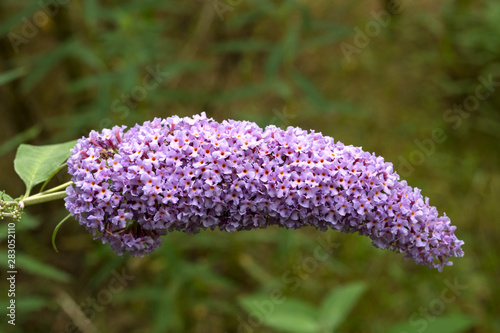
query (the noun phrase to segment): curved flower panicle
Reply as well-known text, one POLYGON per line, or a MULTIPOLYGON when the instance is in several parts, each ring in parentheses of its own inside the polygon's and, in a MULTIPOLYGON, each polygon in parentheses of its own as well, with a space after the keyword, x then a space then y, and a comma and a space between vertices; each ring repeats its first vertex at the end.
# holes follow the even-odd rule
POLYGON ((375 246, 401 252, 418 263, 441 269, 445 265, 450 265, 449 256, 463 256, 462 243, 454 234, 455 228, 446 215, 439 216, 437 210, 421 194, 419 189, 408 186, 384 159, 363 151, 360 147, 347 146, 319 133, 290 127, 285 130, 272 126, 262 129, 252 122, 227 120, 219 123, 202 114, 193 117, 156 119, 125 131, 125 127, 116 127, 98 132, 92 131, 88 138, 79 139, 68 161, 68 168, 74 184, 67 189, 66 207, 79 222, 119 254, 130 252, 133 256, 148 254, 161 244, 160 236, 172 231, 194 233, 206 228, 233 231, 254 229, 274 225, 296 229, 309 225, 323 230, 332 229, 344 232, 357 232, 372 239, 375 246))

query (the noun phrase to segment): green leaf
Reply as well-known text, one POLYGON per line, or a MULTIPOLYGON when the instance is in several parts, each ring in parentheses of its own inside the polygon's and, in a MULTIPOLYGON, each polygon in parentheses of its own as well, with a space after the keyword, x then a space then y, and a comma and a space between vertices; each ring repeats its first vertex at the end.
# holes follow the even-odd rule
POLYGON ((267 0, 254 0, 253 2, 252 0, 252 5, 256 7, 256 11, 257 10, 261 11, 269 15, 275 14, 279 9, 277 4, 267 0))
MULTIPOLYGON (((67 273, 59 269, 39 261, 29 256, 17 252, 16 257, 16 265, 18 270, 57 281, 62 282, 70 282, 70 275, 67 273)), ((0 251, 0 257, 6 258, 8 253, 4 251, 0 251)), ((0 266, 6 267, 8 261, 0 261, 0 266)))
POLYGON ((300 32, 300 25, 295 24, 291 23, 293 24, 289 24, 285 35, 283 39, 282 48, 283 46, 284 59, 289 62, 293 62, 293 60, 297 57, 300 52, 299 48, 298 43, 300 32))
POLYGON ((16 306, 23 309, 23 313, 27 314, 30 313, 41 310, 42 309, 50 306, 52 301, 50 298, 42 296, 35 296, 33 295, 28 297, 18 298, 16 296, 16 306))
POLYGON ((260 82, 256 84, 250 84, 228 91, 224 92, 219 96, 214 99, 218 102, 225 102, 239 99, 250 98, 275 90, 275 83, 268 81, 264 82, 260 82))
POLYGON ((268 41, 262 40, 248 40, 232 40, 215 43, 212 49, 216 52, 235 52, 235 53, 266 51, 273 44, 268 41))
POLYGON ((240 264, 245 271, 248 275, 250 277, 257 281, 262 285, 264 285, 272 280, 272 276, 263 266, 259 265, 259 262, 255 260, 250 256, 242 255, 244 256, 240 256, 240 264))
POLYGON ((302 91, 307 98, 318 108, 324 110, 329 107, 329 103, 318 89, 313 82, 312 82, 303 74, 299 70, 294 70, 290 73, 293 79, 297 85, 302 91))
MULTIPOLYGON (((97 71, 102 72, 106 71, 106 65, 93 49, 88 46, 84 43, 76 43, 71 51, 70 55, 76 59, 80 60, 84 63, 89 65, 89 66, 97 71)), ((89 3, 89 0, 84 3, 89 3)))
POLYGON ((0 200, 9 201, 14 201, 14 199, 4 191, 0 191, 0 200))
POLYGON ((332 21, 327 21, 315 20, 312 24, 312 35, 302 44, 304 49, 319 47, 323 47, 327 45, 331 45, 340 41, 344 39, 352 33, 352 27, 345 25, 332 21))
POLYGON ((238 29, 240 29, 244 26, 261 18, 261 17, 266 14, 262 12, 257 9, 253 10, 251 10, 242 12, 238 15, 234 15, 228 16, 229 18, 227 25, 228 23, 228 28, 234 31, 238 29))
POLYGON ((315 333, 319 332, 319 328, 317 316, 317 311, 310 305, 297 299, 277 299, 272 297, 272 295, 253 295, 239 298, 240 305, 250 314, 262 319, 263 324, 272 328, 292 333, 315 333))
POLYGON ((338 327, 347 316, 348 314, 354 306, 361 295, 367 288, 366 283, 358 282, 345 285, 337 288, 331 291, 324 301, 320 309, 320 320, 322 327, 328 331, 332 331, 338 327))
POLYGON ((26 272, 39 276, 51 279, 62 282, 70 282, 70 275, 63 271, 59 269, 52 266, 46 264, 36 259, 29 256, 18 253, 16 256, 18 268, 26 272))
POLYGON ((281 44, 277 44, 269 53, 268 59, 267 60, 265 64, 265 73, 267 78, 275 78, 277 75, 279 70, 283 63, 284 52, 283 45, 281 44))
POLYGON ((87 24, 92 30, 96 29, 98 23, 98 19, 100 15, 100 10, 98 1, 94 0, 88 0, 83 4, 84 10, 84 14, 85 20, 87 24))
POLYGON ((59 45, 57 48, 35 58, 36 59, 30 71, 22 82, 21 87, 23 93, 29 93, 35 85, 41 81, 48 73, 49 71, 61 61, 71 55, 75 47, 78 47, 78 42, 71 39, 59 45))
POLYGON ((155 304, 156 311, 151 315, 154 325, 151 331, 152 333, 173 332, 177 332, 184 331, 182 322, 181 309, 177 306, 177 302, 182 293, 182 286, 184 282, 181 277, 178 276, 171 281, 168 285, 166 285, 163 291, 156 290, 162 296, 155 304), (171 309, 165 313, 164 309, 171 309))
POLYGON ((0 85, 2 85, 18 78, 25 75, 27 72, 27 68, 25 67, 19 67, 14 69, 0 74, 0 85))
POLYGON ((424 329, 426 333, 453 333, 468 332, 475 325, 475 321, 473 318, 466 315, 457 313, 435 318, 431 321, 421 316, 413 318, 412 322, 405 322, 394 325, 387 331, 390 333, 407 333, 414 332, 417 327, 424 329))
MULTIPOLYGON (((34 13, 40 10, 40 3, 33 1, 23 4, 22 8, 14 11, 10 11, 10 14, 3 17, 0 23, 0 35, 6 35, 7 33, 7 38, 12 38, 11 34, 16 33, 22 37, 22 32, 20 28, 22 24, 26 24, 23 22, 23 18, 32 17, 34 13)), ((6 9, 2 9, 2 12, 6 9)), ((2 3, 2 7, 4 6, 2 3)))
POLYGON ((0 146, 0 157, 6 154, 17 147, 22 143, 26 141, 34 138, 38 136, 42 130, 42 126, 39 124, 35 124, 35 125, 3 142, 0 146))
POLYGON ((75 93, 89 88, 89 87, 101 85, 106 86, 110 86, 115 83, 119 81, 119 75, 116 73, 112 73, 100 72, 95 75, 83 76, 68 83, 67 90, 71 93, 75 93))
POLYGON ((66 142, 67 143, 41 146, 36 146, 25 144, 21 144, 18 148, 14 162, 14 167, 16 172, 24 182, 26 185, 26 195, 29 195, 29 193, 34 186, 48 179, 54 171, 58 169, 67 159, 70 155, 70 149, 75 146, 76 141, 66 142))

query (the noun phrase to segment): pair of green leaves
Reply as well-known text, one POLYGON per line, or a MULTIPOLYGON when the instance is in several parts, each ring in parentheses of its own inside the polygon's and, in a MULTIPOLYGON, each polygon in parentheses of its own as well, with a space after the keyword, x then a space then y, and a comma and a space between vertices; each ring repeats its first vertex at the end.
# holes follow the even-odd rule
POLYGON ((262 319, 262 323, 267 326, 286 332, 293 333, 315 333, 334 332, 347 316, 367 287, 365 283, 360 282, 356 282, 339 287, 331 291, 324 300, 321 305, 317 308, 298 299, 286 298, 279 302, 275 302, 269 295, 253 295, 240 298, 240 304, 249 314, 253 314, 262 319))
MULTIPOLYGON (((241 306, 249 313, 248 320, 242 323, 255 324, 256 319, 260 320, 263 325, 273 328, 281 332, 296 333, 317 333, 336 332, 366 289, 366 284, 362 282, 355 282, 333 289, 319 306, 315 307, 301 300, 289 298, 284 298, 279 301, 269 295, 252 295, 239 298, 241 306)), ((473 327, 475 322, 471 317, 459 313, 455 313, 428 320, 421 316, 419 321, 402 322, 386 329, 389 333, 406 333, 415 332, 425 326, 426 333, 455 333, 464 332, 473 327)))

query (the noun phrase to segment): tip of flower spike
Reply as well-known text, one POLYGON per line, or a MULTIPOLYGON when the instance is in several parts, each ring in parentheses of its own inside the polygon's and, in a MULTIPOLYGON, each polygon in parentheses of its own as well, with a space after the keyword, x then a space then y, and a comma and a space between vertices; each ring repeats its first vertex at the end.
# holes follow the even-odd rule
POLYGON ((79 222, 94 233, 118 253, 130 252, 134 256, 148 254, 160 245, 160 236, 171 231, 194 233, 206 228, 230 231, 248 230, 273 225, 296 229, 308 225, 324 230, 329 228, 343 232, 357 232, 371 238, 375 246, 401 252, 417 263, 441 269, 450 263, 449 258, 462 255, 461 242, 454 235, 455 228, 446 216, 440 216, 416 188, 412 188, 393 171, 393 166, 382 158, 366 152, 359 147, 347 146, 321 134, 292 127, 283 130, 273 126, 262 129, 252 122, 227 120, 219 123, 203 114, 182 118, 175 116, 165 119, 156 118, 125 131, 124 126, 92 133, 79 141, 68 161, 68 168, 74 184, 67 192, 66 206, 79 222))

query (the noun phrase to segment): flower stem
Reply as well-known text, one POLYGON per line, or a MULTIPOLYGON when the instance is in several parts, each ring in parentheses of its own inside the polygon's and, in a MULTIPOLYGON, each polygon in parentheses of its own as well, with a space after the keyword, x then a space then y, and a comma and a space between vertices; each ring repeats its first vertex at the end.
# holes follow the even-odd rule
POLYGON ((29 197, 30 198, 42 196, 47 194, 51 193, 64 189, 74 183, 71 181, 69 181, 65 183, 50 189, 36 194, 29 197))
POLYGON ((46 202, 61 199, 67 196, 66 191, 60 191, 58 192, 51 193, 45 194, 38 194, 24 199, 19 202, 24 204, 24 206, 32 205, 46 202))

